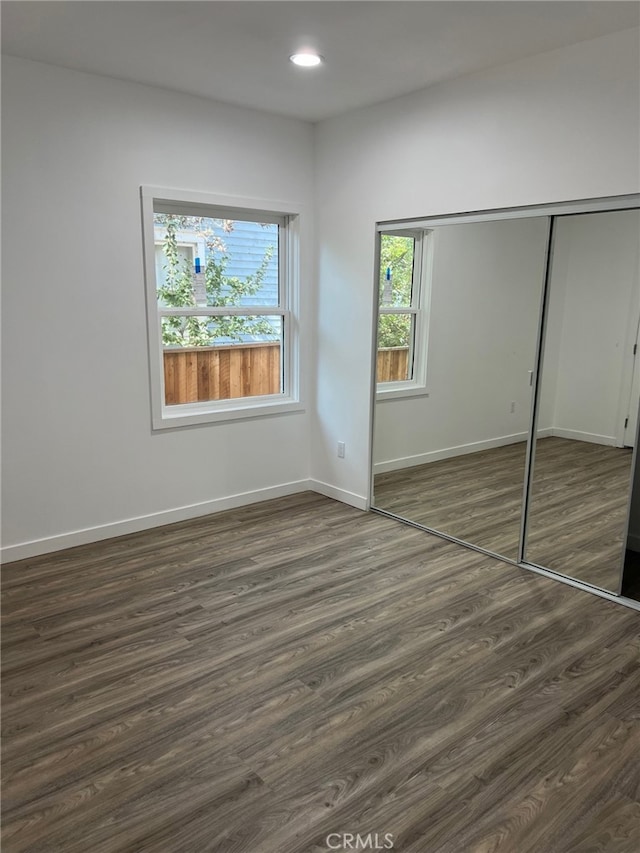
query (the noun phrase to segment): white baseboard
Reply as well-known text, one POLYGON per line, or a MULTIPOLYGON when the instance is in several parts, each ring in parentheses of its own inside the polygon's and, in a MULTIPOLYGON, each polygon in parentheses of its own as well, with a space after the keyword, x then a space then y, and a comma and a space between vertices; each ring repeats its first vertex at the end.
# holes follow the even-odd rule
MULTIPOLYGON (((0 550, 1 561, 5 563, 37 556, 76 546, 95 542, 181 521, 309 490, 315 490, 315 481, 301 480, 270 487, 141 516, 18 544, 4 547, 0 550)), ((329 495, 341 501, 338 494, 329 495)), ((327 493, 318 489, 323 494, 327 493)))
MULTIPOLYGON (((377 463, 374 466, 374 473, 378 474, 429 463, 454 457, 526 441, 528 436, 527 432, 513 434, 451 447, 377 463)), ((544 430, 538 432, 539 438, 546 434, 550 431, 544 430)))
POLYGON ((610 446, 616 446, 616 437, 593 434, 576 430, 570 430, 554 427, 552 431, 553 436, 574 440, 610 446))
MULTIPOLYGON (((378 474, 429 463, 457 456, 499 447, 527 440, 527 433, 517 433, 491 439, 460 445, 420 454, 389 460, 375 464, 373 473, 378 474)), ((537 433, 537 438, 552 437, 557 437, 609 446, 617 446, 617 441, 615 437, 588 433, 579 431, 548 427, 539 429, 537 433)))
POLYGON ((366 497, 362 496, 317 480, 311 479, 308 486, 309 489, 323 495, 334 499, 362 510, 368 509, 368 502, 366 497))
MULTIPOLYGON (((368 501, 366 497, 314 479, 301 480, 150 514, 3 547, 0 550, 0 562, 6 563, 29 558, 177 522, 309 490, 334 499, 361 510, 368 510, 368 501)), ((517 433, 492 439, 466 444, 378 463, 373 467, 376 474, 392 471, 511 444, 527 440, 527 433, 517 433)), ((615 446, 615 438, 568 430, 548 429, 538 430, 538 437, 556 436, 615 446)), ((640 537, 638 537, 638 548, 640 552, 640 537)))

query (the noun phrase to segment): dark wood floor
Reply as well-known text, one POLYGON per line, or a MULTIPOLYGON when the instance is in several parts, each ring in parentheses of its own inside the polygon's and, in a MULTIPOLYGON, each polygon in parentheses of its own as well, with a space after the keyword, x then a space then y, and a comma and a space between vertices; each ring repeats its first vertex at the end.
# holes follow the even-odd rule
POLYGON ((375 506, 512 559, 517 560, 525 470, 526 442, 514 444, 375 475, 375 506))
MULTIPOLYGON (((620 581, 632 457, 632 450, 552 437, 537 441, 526 560, 602 588, 617 592, 620 581)), ((375 506, 512 559, 517 560, 525 467, 526 444, 522 442, 506 446, 377 475, 375 479, 375 506)))
POLYGON ((5 566, 3 590, 4 853, 202 853, 298 853, 329 850, 329 833, 392 833, 395 849, 415 853, 637 853, 640 849, 640 616, 634 611, 471 551, 395 521, 309 493, 5 566))
POLYGON ((630 487, 632 450, 558 438, 547 438, 538 442, 532 493, 530 521, 526 553, 527 560, 609 590, 618 591, 626 546, 626 526, 630 487))

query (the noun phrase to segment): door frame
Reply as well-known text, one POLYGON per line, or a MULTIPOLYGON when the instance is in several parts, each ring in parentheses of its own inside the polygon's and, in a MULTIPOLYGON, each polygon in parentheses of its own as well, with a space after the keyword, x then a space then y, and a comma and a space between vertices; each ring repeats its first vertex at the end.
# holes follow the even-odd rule
MULTIPOLYGON (((387 233, 409 228, 427 228, 445 224, 482 222, 524 217, 547 216, 553 219, 560 216, 623 210, 640 208, 640 194, 634 194, 508 208, 480 210, 399 220, 381 220, 374 224, 375 246, 372 294, 371 363, 369 407, 369 423, 367 455, 369 463, 366 509, 391 518, 458 544, 565 584, 591 593, 608 600, 614 601, 636 610, 640 610, 640 602, 620 596, 620 591, 611 592, 554 571, 526 562, 525 553, 528 513, 531 491, 534 456, 533 439, 535 435, 538 412, 542 355, 546 330, 546 311, 542 311, 539 333, 538 355, 532 379, 533 391, 530 418, 524 490, 525 498, 522 509, 519 560, 509 559, 466 541, 459 539, 375 506, 374 491, 374 442, 375 414, 377 397, 376 370, 380 259, 378 233, 382 231, 387 233)), ((552 259, 553 228, 550 228, 545 273, 545 284, 542 300, 544 309, 548 301, 549 269, 552 259)), ((640 315, 640 304, 633 314, 634 318, 640 315)), ((629 388, 625 409, 631 392, 629 388)))

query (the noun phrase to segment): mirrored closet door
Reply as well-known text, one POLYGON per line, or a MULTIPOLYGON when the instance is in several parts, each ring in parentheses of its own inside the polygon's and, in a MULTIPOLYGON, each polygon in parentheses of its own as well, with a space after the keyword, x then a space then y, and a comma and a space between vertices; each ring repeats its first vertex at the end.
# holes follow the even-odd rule
POLYGON ((548 571, 615 594, 620 592, 623 565, 633 566, 640 600, 640 483, 629 510, 640 399, 640 213, 637 196, 589 202, 381 224, 378 236, 376 384, 373 391, 372 508, 514 562, 548 571))
POLYGON ((639 379, 635 354, 640 316, 638 280, 640 213, 637 209, 559 217, 555 220, 539 392, 524 561, 553 570, 609 591, 618 591, 625 548, 633 450, 637 424, 639 379))
POLYGON ((374 505, 408 520, 514 560, 518 558, 528 433, 531 413, 531 378, 534 371, 549 224, 548 216, 434 226, 416 232, 415 249, 405 231, 380 234, 380 311, 378 329, 378 389, 375 412, 374 449, 374 505), (399 313, 399 301, 409 306, 413 291, 415 314, 399 313))

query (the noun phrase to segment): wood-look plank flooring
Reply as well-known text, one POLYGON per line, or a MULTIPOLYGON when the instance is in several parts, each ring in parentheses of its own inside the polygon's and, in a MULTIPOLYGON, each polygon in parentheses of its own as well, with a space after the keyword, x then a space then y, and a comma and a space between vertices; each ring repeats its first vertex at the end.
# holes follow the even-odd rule
MULTIPOLYGON (((623 551, 632 455, 632 450, 552 437, 537 441, 526 560, 605 589, 618 592, 623 551)), ((526 443, 522 442, 507 446, 377 475, 375 479, 375 506, 514 560, 518 553, 525 466, 526 443)))
POLYGON ((640 848, 640 614, 388 519, 307 493, 4 566, 3 573, 3 853, 315 853, 335 848, 339 833, 393 835, 393 849, 414 853, 636 853, 640 848))
POLYGON ((546 438, 537 443, 526 560, 544 566, 606 589, 618 592, 626 545, 626 526, 631 476, 632 450, 558 438, 546 438))
POLYGON ((504 447, 487 450, 375 475, 374 483, 374 500, 375 506, 509 558, 517 560, 525 469, 526 442, 518 442, 504 447))

